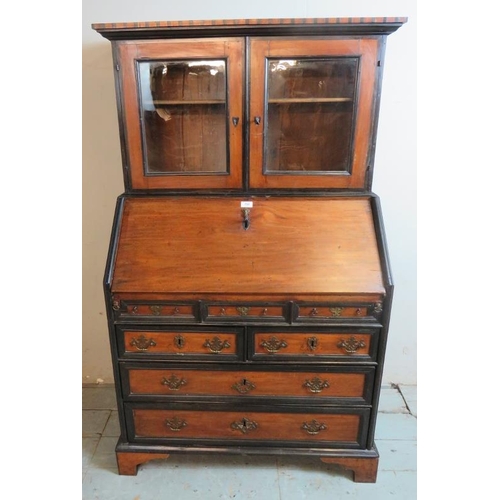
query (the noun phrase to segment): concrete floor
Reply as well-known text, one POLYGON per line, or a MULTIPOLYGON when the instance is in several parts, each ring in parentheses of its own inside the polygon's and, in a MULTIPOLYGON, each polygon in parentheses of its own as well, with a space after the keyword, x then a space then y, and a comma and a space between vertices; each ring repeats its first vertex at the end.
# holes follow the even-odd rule
POLYGON ((302 458, 206 455, 173 455, 166 461, 153 461, 139 467, 138 476, 118 476, 114 452, 119 430, 113 387, 83 388, 83 500, 201 500, 224 499, 293 500, 303 499, 314 500, 349 498, 377 500, 387 499, 416 500, 417 396, 416 386, 401 386, 395 387, 383 387, 376 433, 376 443, 381 456, 377 484, 352 483, 352 473, 314 458, 302 458))

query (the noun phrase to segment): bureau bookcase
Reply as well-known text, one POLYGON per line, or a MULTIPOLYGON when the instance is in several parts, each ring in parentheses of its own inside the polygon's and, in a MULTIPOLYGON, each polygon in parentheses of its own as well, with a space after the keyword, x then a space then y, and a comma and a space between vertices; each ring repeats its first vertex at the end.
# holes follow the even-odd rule
POLYGON ((104 281, 104 287, 121 433, 115 450, 120 474, 137 474, 137 465, 177 453, 207 453, 307 455, 353 470, 355 481, 375 482, 379 460, 374 435, 393 289, 378 198, 371 191, 376 132, 386 37, 406 22, 405 18, 338 18, 156 22, 95 24, 93 28, 112 42, 125 191, 118 199, 104 281))

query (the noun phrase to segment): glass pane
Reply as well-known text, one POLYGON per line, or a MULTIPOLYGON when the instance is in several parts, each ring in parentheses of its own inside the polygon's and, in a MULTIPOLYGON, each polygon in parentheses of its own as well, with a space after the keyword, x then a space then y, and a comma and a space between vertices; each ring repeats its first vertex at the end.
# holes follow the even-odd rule
POLYGON ((267 107, 265 159, 265 171, 276 173, 325 173, 343 171, 350 171, 354 125, 354 115, 358 66, 358 58, 314 58, 285 60, 269 59, 267 70, 267 107))
POLYGON ((190 61, 155 61, 139 62, 142 129, 145 157, 146 173, 155 174, 191 174, 228 173, 227 150, 228 146, 226 110, 226 64, 224 60, 192 60, 190 61))

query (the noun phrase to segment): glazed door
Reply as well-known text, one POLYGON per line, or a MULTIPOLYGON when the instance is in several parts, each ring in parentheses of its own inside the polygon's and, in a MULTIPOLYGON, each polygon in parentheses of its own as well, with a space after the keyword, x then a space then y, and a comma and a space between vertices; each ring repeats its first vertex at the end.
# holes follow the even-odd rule
POLYGON ((125 133, 132 189, 173 189, 238 188, 242 186, 243 56, 243 39, 210 39, 206 40, 178 40, 123 42, 118 45, 122 91, 122 107, 125 117, 125 133))
POLYGON ((250 110, 250 187, 255 188, 364 188, 369 150, 378 44, 377 39, 345 39, 329 40, 251 39, 250 110))

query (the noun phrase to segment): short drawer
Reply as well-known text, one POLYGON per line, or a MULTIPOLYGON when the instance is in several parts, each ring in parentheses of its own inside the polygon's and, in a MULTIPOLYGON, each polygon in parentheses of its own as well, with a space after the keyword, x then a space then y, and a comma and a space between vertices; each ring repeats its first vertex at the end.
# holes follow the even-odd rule
POLYGON ((382 303, 360 304, 324 304, 295 303, 293 307, 293 322, 300 322, 309 323, 333 321, 339 320, 372 319, 379 319, 382 312, 382 303))
POLYGON ((126 410, 129 432, 132 441, 152 441, 165 442, 193 440, 198 444, 215 440, 219 443, 223 440, 228 442, 257 441, 266 440, 266 446, 305 443, 321 443, 330 447, 359 448, 365 446, 368 409, 339 409, 333 410, 309 409, 298 412, 269 410, 259 411, 254 408, 233 410, 189 409, 178 406, 174 408, 163 407, 142 407, 126 405, 126 410))
POLYGON ((251 400, 260 398, 309 399, 308 404, 316 400, 326 400, 340 404, 370 404, 374 377, 374 367, 322 367, 316 370, 298 370, 287 366, 286 370, 274 371, 259 369, 246 370, 230 369, 201 369, 195 366, 188 368, 183 365, 165 368, 137 366, 122 364, 123 398, 132 399, 147 396, 173 397, 178 398, 182 396, 208 397, 217 396, 245 398, 251 400))
POLYGON ((161 329, 148 326, 137 326, 131 327, 121 326, 116 328, 120 356, 124 358, 155 358, 176 359, 184 357, 189 358, 198 358, 219 360, 224 359, 241 359, 244 341, 242 329, 234 328, 223 329, 195 328, 184 329, 168 328, 161 329))
POLYGON ((302 361, 313 361, 323 358, 342 360, 350 362, 355 361, 375 361, 379 329, 366 329, 360 328, 320 330, 313 330, 309 331, 289 329, 255 329, 250 332, 250 358, 257 360, 268 360, 275 361, 280 358, 295 358, 302 361))
POLYGON ((202 316, 204 320, 209 321, 221 322, 234 321, 245 321, 278 322, 280 321, 285 322, 287 315, 287 305, 278 303, 209 303, 202 306, 202 316))
POLYGON ((164 322, 189 322, 198 321, 197 303, 187 303, 156 301, 149 301, 145 302, 134 300, 121 299, 112 301, 112 308, 116 318, 124 321, 135 320, 142 317, 146 320, 156 321, 160 320, 164 322))

